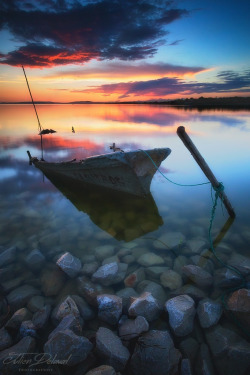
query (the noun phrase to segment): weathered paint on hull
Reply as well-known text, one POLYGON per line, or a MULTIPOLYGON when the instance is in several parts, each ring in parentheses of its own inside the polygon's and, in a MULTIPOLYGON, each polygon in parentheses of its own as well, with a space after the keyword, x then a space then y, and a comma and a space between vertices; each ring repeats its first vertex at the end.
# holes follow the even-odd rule
MULTIPOLYGON (((80 162, 56 163, 51 163, 43 161, 34 162, 34 165, 48 175, 63 176, 74 181, 90 184, 128 193, 140 196, 148 194, 150 190, 150 184, 156 169, 149 157, 142 151, 133 151, 135 152, 121 153, 121 152, 93 157, 88 158, 80 162)), ((156 149, 146 151, 158 166, 172 152, 168 149, 156 149)))

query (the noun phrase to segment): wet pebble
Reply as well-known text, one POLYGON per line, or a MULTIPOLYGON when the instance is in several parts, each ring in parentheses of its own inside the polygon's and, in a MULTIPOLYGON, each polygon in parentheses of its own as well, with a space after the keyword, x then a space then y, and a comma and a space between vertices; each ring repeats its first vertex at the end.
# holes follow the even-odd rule
POLYGON ((30 269, 33 270, 39 270, 43 265, 45 261, 45 257, 44 256, 39 249, 34 249, 26 256, 25 261, 25 262, 30 269))
POLYGON ((99 319, 111 325, 115 325, 117 324, 122 313, 122 298, 115 295, 102 294, 97 296, 98 316, 99 319))
POLYGON ((222 307, 221 303, 212 300, 208 298, 207 298, 200 301, 197 308, 197 312, 199 320, 201 327, 206 328, 208 328, 212 326, 217 324, 221 317, 223 310, 222 312, 222 307))
POLYGON ((212 285, 213 283, 213 279, 212 275, 200 267, 199 266, 191 265, 185 265, 187 266, 183 266, 182 270, 183 274, 187 276, 189 279, 200 287, 208 287, 212 285))
POLYGON ((141 316, 145 318, 148 322, 150 322, 158 318, 162 310, 160 305, 157 300, 158 299, 155 299, 151 293, 147 292, 146 292, 141 295, 141 296, 136 298, 132 298, 132 302, 128 310, 128 313, 130 317, 134 317, 141 316))
POLYGON ((134 319, 128 319, 127 316, 119 326, 119 335, 123 341, 128 341, 134 338, 139 336, 141 333, 146 332, 149 330, 149 324, 146 319, 142 316, 138 316, 134 319))
POLYGON ((69 277, 74 278, 78 275, 82 266, 81 263, 80 259, 79 259, 70 253, 68 252, 67 252, 61 256, 57 261, 56 263, 59 268, 69 276, 69 277))
POLYGON ((98 268, 96 272, 92 275, 92 281, 94 282, 98 282, 105 286, 113 285, 118 283, 124 280, 128 266, 128 265, 124 263, 120 263, 115 262, 107 264, 106 264, 98 268))
POLYGON ((195 309, 195 303, 193 299, 187 295, 181 295, 171 299, 166 302, 165 307, 169 315, 169 321, 170 325, 174 332, 176 336, 185 336, 191 333, 193 330, 194 317, 196 312, 195 309))
POLYGON ((141 266, 148 267, 156 265, 159 265, 164 264, 164 260, 162 257, 155 254, 151 252, 144 254, 140 256, 137 260, 137 261, 141 266))
POLYGON ((182 285, 182 277, 176 272, 172 270, 168 270, 164 272, 163 272, 160 277, 161 285, 171 290, 174 290, 181 287, 182 285))

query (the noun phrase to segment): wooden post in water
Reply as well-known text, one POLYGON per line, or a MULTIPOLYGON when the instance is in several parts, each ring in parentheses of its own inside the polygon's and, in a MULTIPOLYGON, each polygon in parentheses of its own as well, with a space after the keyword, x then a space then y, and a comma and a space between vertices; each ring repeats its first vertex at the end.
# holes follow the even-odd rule
MULTIPOLYGON (((211 183, 214 188, 217 189, 219 188, 220 184, 216 178, 206 162, 192 141, 188 135, 185 130, 185 127, 181 126, 177 128, 177 133, 180 138, 184 144, 188 149, 208 179, 211 183)), ((234 210, 231 205, 231 204, 223 190, 222 192, 219 192, 219 196, 224 204, 227 210, 229 215, 233 218, 236 216, 234 210)))

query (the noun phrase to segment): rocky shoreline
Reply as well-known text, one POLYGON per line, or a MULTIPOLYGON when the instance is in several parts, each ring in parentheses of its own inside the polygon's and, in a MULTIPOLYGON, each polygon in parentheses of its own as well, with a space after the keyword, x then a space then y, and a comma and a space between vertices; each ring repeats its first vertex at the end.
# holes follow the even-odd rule
POLYGON ((146 375, 197 375, 245 375, 250 373, 250 346, 247 334, 250 330, 250 260, 245 256, 235 253, 229 245, 222 245, 219 251, 224 262, 237 268, 238 274, 221 265, 208 249, 208 243, 202 238, 187 240, 180 232, 171 232, 155 241, 148 248, 135 241, 118 247, 110 244, 98 246, 90 253, 81 255, 63 251, 57 247, 42 246, 28 250, 25 257, 20 257, 19 246, 0 246, 0 280, 2 295, 0 302, 0 373, 4 375, 25 373, 32 374, 45 371, 51 374, 92 375, 113 375, 117 374, 146 375), (229 289, 226 307, 220 296, 229 289), (230 318, 231 313, 245 332, 241 330, 230 318), (168 242, 169 247, 167 252, 163 242, 168 242))

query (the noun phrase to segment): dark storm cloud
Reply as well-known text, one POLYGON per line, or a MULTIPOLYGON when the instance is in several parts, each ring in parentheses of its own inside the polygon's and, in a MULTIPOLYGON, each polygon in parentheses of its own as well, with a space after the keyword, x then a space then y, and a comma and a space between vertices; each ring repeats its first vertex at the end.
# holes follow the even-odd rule
POLYGON ((165 28, 169 23, 188 14, 187 10, 174 8, 174 1, 138 0, 103 0, 97 1, 63 0, 59 1, 53 0, 38 1, 4 0, 1 5, 0 28, 9 30, 17 42, 22 42, 23 46, 1 57, 1 63, 17 66, 21 64, 40 67, 73 63, 83 63, 94 58, 130 60, 142 59, 154 55, 168 33, 165 28))
POLYGON ((116 93, 120 95, 119 98, 121 99, 131 96, 129 95, 138 96, 144 95, 158 97, 163 97, 167 95, 182 94, 192 95, 196 94, 215 93, 213 92, 221 93, 233 91, 249 91, 250 83, 250 69, 241 74, 231 71, 224 71, 218 74, 215 82, 186 82, 177 78, 169 78, 165 77, 154 80, 132 82, 124 83, 110 84, 94 87, 88 89, 82 90, 82 92, 89 93, 101 93, 105 95, 116 93))

